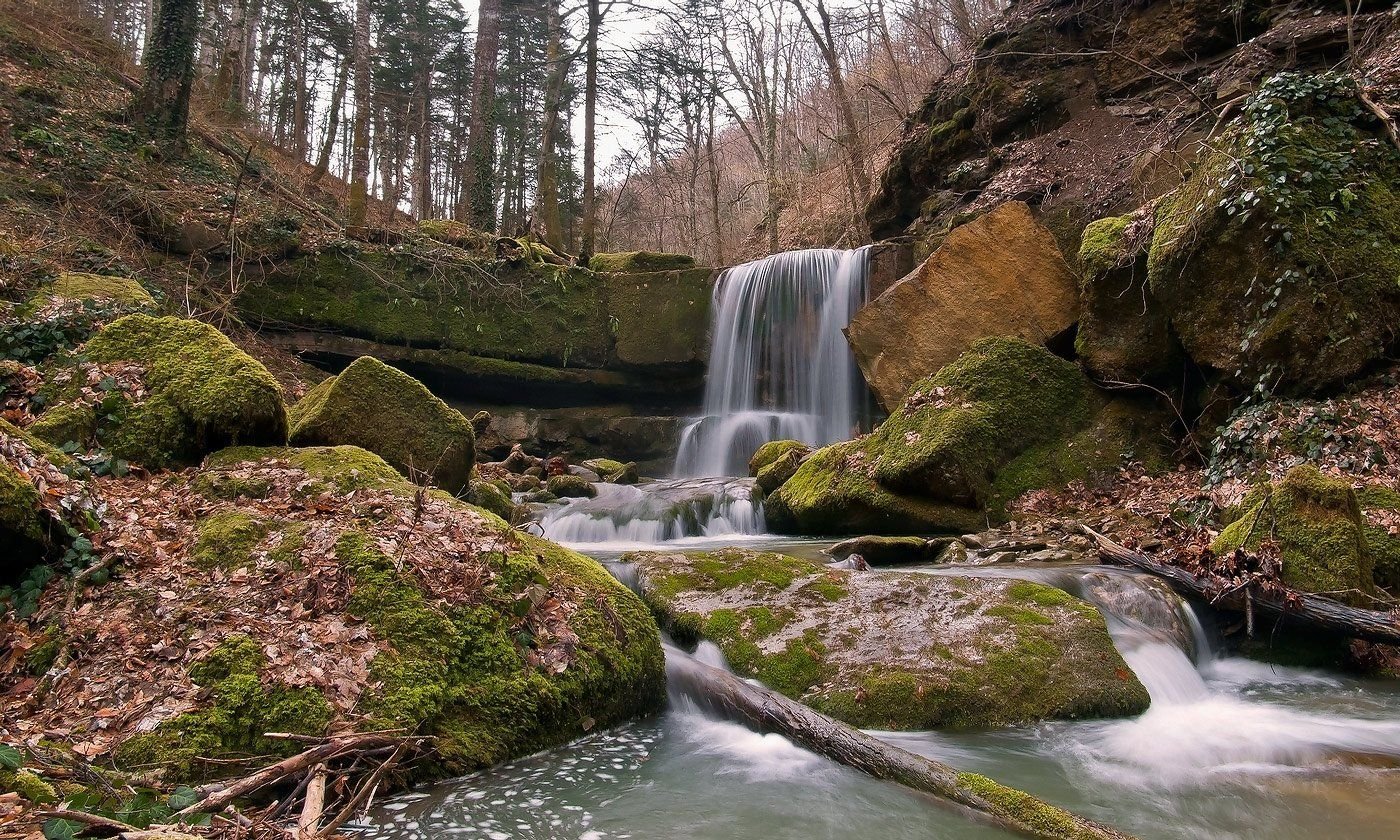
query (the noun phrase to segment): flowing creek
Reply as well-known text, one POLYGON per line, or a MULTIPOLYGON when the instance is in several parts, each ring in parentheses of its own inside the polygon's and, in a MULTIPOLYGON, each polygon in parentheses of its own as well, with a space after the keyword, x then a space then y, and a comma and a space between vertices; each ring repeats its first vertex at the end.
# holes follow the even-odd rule
MULTIPOLYGON (((1069 590, 1099 606, 1125 659, 1148 688, 1153 702, 1148 712, 1134 719, 1051 723, 974 733, 876 733, 889 742, 963 769, 980 772, 1148 840, 1175 838, 1393 838, 1400 830, 1400 683, 1361 680, 1338 674, 1287 668, 1212 653, 1207 631, 1176 597, 1137 573, 1105 567, 900 567, 934 574, 1005 575, 1032 579, 1069 590)), ((705 714, 685 689, 684 663, 691 655, 668 648, 671 694, 665 713, 474 775, 396 797, 377 806, 363 836, 378 838, 476 837, 503 838, 761 838, 803 840, 861 835, 878 838, 991 838, 1012 836, 932 805, 929 800, 828 761, 790 743, 705 714)), ((659 546, 634 534, 611 532, 608 542, 570 541, 610 565, 627 549, 659 546)), ((750 535, 743 542, 816 559, 828 542, 750 535)), ((734 536, 693 535, 665 546, 695 548, 735 544, 734 536)), ((692 655, 710 664, 724 663, 717 649, 706 643, 692 655)))

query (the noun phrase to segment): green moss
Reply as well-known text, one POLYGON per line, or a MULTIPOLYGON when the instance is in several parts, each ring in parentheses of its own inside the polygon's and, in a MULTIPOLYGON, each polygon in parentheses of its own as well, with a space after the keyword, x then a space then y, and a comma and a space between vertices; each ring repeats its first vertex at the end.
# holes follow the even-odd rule
POLYGON ((84 468, 78 462, 55 446, 20 428, 0 417, 0 434, 19 439, 37 454, 70 476, 77 476, 84 473, 84 468))
POLYGON ((1053 587, 1028 581, 1018 581, 1011 584, 1008 590, 1008 594, 1012 599, 1023 602, 1032 603, 1045 607, 1070 606, 1083 603, 1066 592, 1053 587))
POLYGON ((968 772, 961 772, 956 775, 959 788, 971 793, 992 806, 994 812, 1015 822, 1041 837, 1065 838, 1069 840, 1101 837, 1102 833, 1081 828, 1079 821, 1071 814, 1019 790, 1007 787, 985 776, 968 772))
POLYGON ((29 769, 14 771, 0 769, 0 792, 13 792, 31 803, 43 805, 57 802, 59 798, 54 786, 29 769))
POLYGON ((575 498, 580 497, 591 498, 595 496, 597 492, 596 488, 584 478, 568 474, 563 474, 550 477, 546 483, 546 488, 549 493, 560 498, 575 498))
POLYGON ((291 442, 296 446, 355 445, 376 453, 406 476, 426 476, 451 493, 466 490, 475 464, 474 433, 469 421, 408 375, 373 358, 361 356, 340 374, 319 384, 291 409, 291 442))
POLYGON ((602 327, 608 320, 601 278, 589 271, 523 261, 505 263, 443 253, 441 248, 425 253, 412 248, 355 250, 341 245, 284 264, 239 299, 239 306, 250 318, 329 330, 392 344, 457 350, 476 356, 565 367, 597 367, 608 361, 612 339, 602 327))
POLYGON ((45 541, 45 532, 40 518, 41 498, 38 491, 26 477, 7 462, 0 459, 0 532, 13 539, 37 545, 45 541))
POLYGON ((61 403, 43 412, 35 423, 30 427, 30 431, 34 436, 55 446, 60 446, 70 443, 75 443, 83 446, 92 441, 97 432, 98 422, 97 414, 93 406, 83 403, 61 403))
POLYGON ((253 552, 273 527, 272 523, 256 518, 239 510, 225 510, 202 519, 197 524, 198 537, 190 558, 199 568, 207 570, 216 569, 232 570, 249 565, 252 561, 253 552))
POLYGON ((508 492, 504 492, 493 483, 477 479, 472 481, 466 499, 470 503, 486 510, 497 516, 507 523, 513 522, 516 506, 508 492))
POLYGON ((831 673, 831 668, 823 662, 826 646, 814 631, 807 631, 803 636, 789 640, 780 651, 763 651, 756 641, 765 638, 777 629, 772 614, 722 609, 711 612, 706 620, 694 615, 690 621, 702 621, 701 635, 719 646, 731 668, 738 674, 757 679, 765 685, 787 696, 798 698, 803 697, 811 687, 820 683, 831 673))
POLYGON ((1282 556, 1282 579, 1286 584, 1306 592, 1329 593, 1338 599, 1360 605, 1368 603, 1367 595, 1373 592, 1373 561, 1363 533, 1361 515, 1357 498, 1348 481, 1326 477, 1312 465, 1303 465, 1290 470, 1283 481, 1265 492, 1241 517, 1223 530, 1211 548, 1219 555, 1241 548, 1256 552, 1264 540, 1276 540, 1282 556))
POLYGON ((812 574, 822 568, 812 562, 772 552, 750 552, 738 549, 687 554, 687 563, 684 568, 676 567, 648 578, 648 597, 668 601, 682 591, 693 590, 719 592, 738 587, 768 587, 778 590, 786 590, 800 576, 812 574))
POLYGON ((617 361, 627 367, 663 366, 693 370, 702 364, 708 345, 709 311, 713 289, 712 272, 706 268, 688 268, 681 270, 601 275, 617 361))
POLYGON ((263 737, 267 732, 286 732, 314 736, 322 735, 333 717, 330 705, 317 690, 264 683, 257 675, 267 662, 260 648, 248 637, 235 634, 190 669, 190 678, 208 690, 208 706, 164 722, 151 732, 137 735, 120 744, 114 755, 118 767, 134 770, 162 769, 167 781, 194 781, 227 773, 226 759, 238 758, 288 756, 301 749, 295 742, 263 737))
POLYGON ((1124 256, 1124 235, 1132 220, 1130 216, 1119 216, 1100 219, 1090 223, 1083 231, 1078 255, 1081 272, 1086 276, 1095 276, 1104 274, 1118 267, 1124 256))
POLYGON ((1043 613, 1028 608, 1006 605, 999 605, 987 609, 985 614, 1005 619, 1016 625, 1049 625, 1054 623, 1053 619, 1043 613))
POLYGON ((689 255, 644 251, 596 254, 589 260, 589 269, 595 272, 628 273, 646 273, 695 268, 695 259, 689 255))
POLYGON ((208 458, 196 483, 201 492, 220 498, 230 498, 242 495, 259 498, 266 494, 268 487, 257 479, 241 479, 226 475, 220 475, 218 471, 267 460, 284 460, 318 481, 299 490, 304 495, 332 492, 344 494, 363 489, 390 490, 410 495, 414 489, 401 474, 373 453, 355 446, 334 446, 330 447, 232 447, 219 451, 208 458))
POLYGON ((392 648, 374 659, 371 675, 380 687, 361 700, 371 726, 397 726, 436 735, 436 772, 463 772, 567 741, 596 725, 604 726, 657 707, 662 696, 663 664, 654 626, 641 603, 594 562, 545 541, 519 535, 522 551, 494 556, 493 600, 449 609, 430 602, 410 572, 400 570, 363 535, 350 532, 337 541, 336 554, 354 580, 349 612, 367 621, 392 648), (571 664, 559 675, 528 664, 528 651, 538 642, 517 624, 515 605, 528 602, 529 594, 513 595, 542 581, 582 599, 569 624, 580 639, 571 664))
POLYGON ((749 475, 756 477, 763 469, 776 462, 793 451, 805 453, 810 452, 810 447, 800 441, 792 440, 779 440, 765 443, 754 452, 748 463, 749 475))
POLYGON ((61 274, 48 286, 40 292, 47 299, 88 300, 101 303, 116 303, 133 310, 154 310, 157 304, 153 297, 134 279, 84 273, 68 272, 61 274))
POLYGON ((142 402, 130 405, 119 426, 102 431, 103 442, 115 456, 156 468, 196 462, 207 453, 233 444, 280 444, 286 441, 288 425, 279 387, 265 367, 240 350, 214 328, 192 320, 129 315, 104 328, 84 348, 85 357, 97 363, 131 361, 142 365, 148 394, 142 402))

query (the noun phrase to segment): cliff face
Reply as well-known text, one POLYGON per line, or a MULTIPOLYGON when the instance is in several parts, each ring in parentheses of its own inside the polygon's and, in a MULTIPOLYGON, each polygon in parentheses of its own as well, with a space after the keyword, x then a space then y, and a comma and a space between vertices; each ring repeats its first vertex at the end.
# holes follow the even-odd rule
POLYGON ((1078 250, 1080 232, 1089 221, 1133 209, 1179 186, 1199 153, 1265 78, 1282 70, 1320 71, 1349 59, 1355 73, 1377 87, 1396 83, 1400 36, 1395 16, 1387 10, 1348 17, 1344 3, 1319 1, 1222 3, 1217 0, 1019 0, 965 61, 940 80, 906 126, 905 136, 866 210, 872 238, 910 237, 920 258, 935 247, 950 228, 1011 199, 1035 206, 1068 255, 1078 250))

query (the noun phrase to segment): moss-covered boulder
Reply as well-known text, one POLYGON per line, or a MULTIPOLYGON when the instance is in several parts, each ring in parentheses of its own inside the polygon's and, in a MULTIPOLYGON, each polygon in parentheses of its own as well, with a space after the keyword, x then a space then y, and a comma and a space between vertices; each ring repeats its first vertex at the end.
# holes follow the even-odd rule
POLYGON ((1147 267, 1151 293, 1169 311, 1173 330, 1194 362, 1221 372, 1244 388, 1303 394, 1334 386, 1356 375, 1394 344, 1400 313, 1400 154, 1359 97, 1350 75, 1284 73, 1267 80, 1245 105, 1242 116, 1181 188, 1160 202, 1147 267))
POLYGON ((760 468, 755 477, 755 484, 765 494, 772 492, 785 483, 794 476, 805 458, 810 454, 810 449, 805 447, 801 449, 790 449, 774 460, 760 468))
POLYGON ((988 517, 997 518, 1004 503, 1028 490, 1054 486, 1117 466, 1133 449, 1130 441, 1147 420, 1119 404, 1106 404, 1076 366, 1020 339, 993 338, 980 341, 964 356, 916 385, 886 421, 868 436, 820 449, 803 461, 792 476, 767 498, 766 512, 769 525, 782 531, 812 534, 965 532, 982 528, 988 517))
POLYGON ((291 408, 291 443, 298 446, 355 445, 376 453, 406 476, 426 476, 451 493, 467 489, 475 462, 474 433, 470 421, 433 394, 416 379, 372 357, 361 357, 339 374, 320 383, 291 408))
POLYGON ((41 498, 35 486, 18 470, 0 456, 0 540, 6 547, 0 562, 0 583, 6 584, 13 583, 24 570, 30 568, 43 556, 47 542, 45 524, 41 516, 41 498))
POLYGON ((1363 530, 1373 561, 1374 579, 1377 584, 1400 594, 1400 524, 1400 493, 1386 486, 1372 485, 1365 488, 1357 494, 1365 523, 1363 530))
POLYGON ((712 272, 709 268, 695 268, 691 259, 691 266, 659 270, 601 274, 617 365, 627 368, 666 368, 686 370, 700 366, 707 354, 710 306, 713 289, 712 272))
POLYGON ((1218 555, 1241 548, 1257 552, 1265 541, 1276 541, 1282 560, 1281 578, 1285 584, 1306 592, 1326 594, 1354 604, 1369 605, 1368 595, 1374 592, 1372 555, 1366 540, 1358 497, 1347 480, 1327 477, 1311 465, 1302 465, 1291 470, 1281 482, 1256 489, 1245 501, 1242 515, 1222 532, 1211 547, 1218 555))
POLYGON ((636 484, 640 479, 635 461, 625 463, 607 458, 592 458, 580 462, 580 466, 592 471, 604 481, 617 484, 636 484))
POLYGON ((512 500, 508 488, 503 490, 497 483, 478 479, 471 480, 469 489, 465 497, 468 502, 489 511, 508 523, 512 523, 516 516, 517 506, 512 500))
POLYGON ((586 479, 575 475, 563 474, 549 477, 545 486, 546 490, 552 495, 559 498, 591 498, 597 495, 597 488, 586 479))
POLYGON ((897 729, 976 728, 1048 719, 1130 715, 1146 710, 1148 694, 1120 657, 1097 609, 1058 590, 1029 582, 893 573, 834 571, 812 562, 777 554, 733 549, 714 552, 633 554, 624 558, 637 564, 644 598, 666 628, 683 644, 704 638, 717 644, 734 670, 820 711, 860 727, 897 729))
POLYGON ((133 395, 121 409, 120 422, 99 430, 105 447, 115 456, 151 467, 167 467, 195 463, 208 453, 233 444, 279 444, 286 441, 289 425, 278 383, 263 365, 236 347, 216 329, 196 320, 135 314, 121 318, 101 330, 83 347, 83 358, 97 364, 128 362, 140 366, 144 394, 133 395))
POLYGON ((664 698, 664 663, 655 622, 641 600, 591 559, 512 529, 495 516, 439 490, 422 491, 375 455, 354 446, 308 448, 235 447, 212 455, 197 472, 132 477, 151 484, 110 498, 106 514, 140 550, 125 550, 120 576, 83 592, 84 610, 70 611, 63 591, 46 592, 31 622, 0 615, 0 630, 24 649, 61 631, 63 641, 83 639, 83 654, 55 677, 51 698, 69 697, 83 685, 95 701, 131 712, 98 731, 81 726, 91 715, 63 702, 40 702, 31 718, 47 731, 80 730, 88 748, 123 770, 160 775, 170 784, 224 776, 232 759, 258 766, 301 749, 297 742, 263 737, 274 730, 318 737, 329 732, 400 730, 434 738, 431 751, 412 767, 414 778, 454 776, 553 746, 659 708, 664 698), (102 632, 113 623, 147 629, 135 635, 102 632), (158 694, 139 690, 154 680, 163 687, 158 694))
POLYGON ((794 440, 778 440, 765 443, 756 450, 748 462, 749 475, 756 478, 762 470, 792 452, 797 450, 803 458, 812 451, 811 447, 804 443, 794 440))
POLYGON ((157 302, 138 281, 129 278, 74 272, 67 272, 61 274, 50 284, 37 293, 31 305, 62 300, 80 302, 85 301, 121 307, 131 311, 154 311, 157 302))
POLYGON ((1165 376, 1181 365, 1180 349, 1170 331, 1168 315, 1154 297, 1147 284, 1147 258, 1152 229, 1151 214, 1103 218, 1088 225, 1083 232, 1079 254, 1081 312, 1074 347, 1082 365, 1094 378, 1122 382, 1155 381, 1165 376))

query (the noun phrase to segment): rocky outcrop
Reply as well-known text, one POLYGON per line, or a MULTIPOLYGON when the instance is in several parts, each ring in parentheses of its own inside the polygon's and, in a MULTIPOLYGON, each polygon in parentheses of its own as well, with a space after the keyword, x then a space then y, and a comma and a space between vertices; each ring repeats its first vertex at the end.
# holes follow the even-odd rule
POLYGON ((784 555, 732 549, 707 553, 629 554, 625 559, 636 564, 645 601, 682 644, 706 638, 719 646, 733 670, 815 709, 859 727, 887 729, 972 728, 1049 719, 1132 715, 1147 708, 1148 695, 1117 653, 1098 610, 1058 590, 1028 582, 891 573, 840 571, 784 555))
POLYGON ((937 251, 920 266, 858 312, 847 329, 850 343, 867 381, 886 408, 893 411, 914 383, 957 359, 977 341, 989 337, 1013 337, 1044 344, 1068 329, 1079 318, 1075 279, 1049 231, 1037 222, 1024 202, 1010 202, 952 232, 937 251))
POLYGON ((804 460, 794 475, 766 499, 768 525, 780 531, 812 534, 958 532, 978 530, 988 517, 999 517, 1003 504, 1028 490, 1054 486, 1119 466, 1123 457, 1150 457, 1154 416, 1125 403, 1106 403, 1075 365, 1018 339, 983 339, 956 362, 916 384, 884 423, 868 436, 820 449, 804 460))
POLYGON ((475 463, 474 434, 470 422, 410 376, 371 357, 361 357, 339 374, 318 384, 290 409, 290 441, 295 446, 354 445, 372 451, 409 478, 425 477, 452 494, 467 490, 475 463))
POLYGON ((1076 335, 1075 350, 1084 369, 1100 381, 1126 383, 1151 382, 1165 379, 1182 365, 1182 350, 1171 330, 1169 315, 1149 288, 1147 264, 1154 219, 1150 208, 1145 212, 1093 221, 1083 232, 1079 253, 1081 306, 1080 319, 1076 335))
POLYGON ((1375 593, 1374 564, 1357 496, 1347 480, 1325 476, 1314 467, 1305 465, 1293 468, 1281 482, 1256 489, 1244 502, 1241 516, 1221 533, 1211 548, 1219 555, 1242 548, 1257 553, 1266 541, 1276 543, 1281 563, 1280 578, 1287 585, 1305 592, 1322 593, 1359 606, 1371 606, 1369 595, 1375 593))

